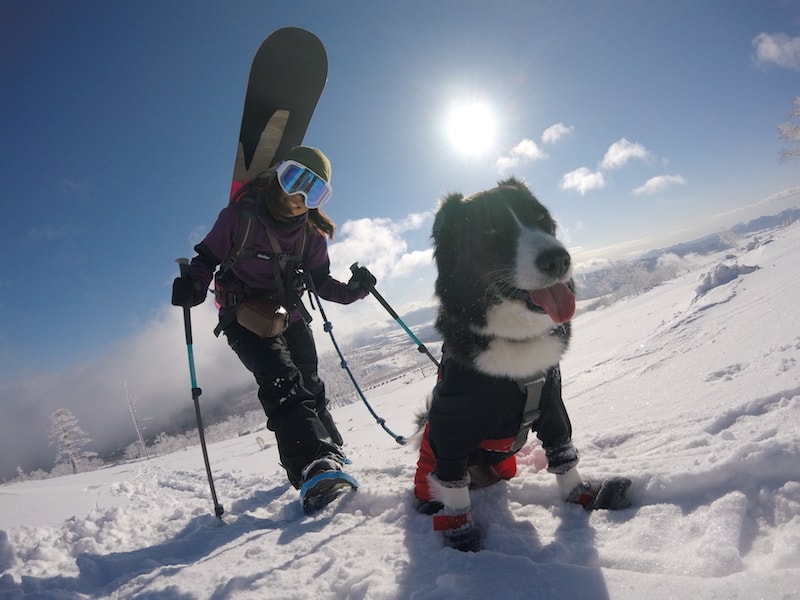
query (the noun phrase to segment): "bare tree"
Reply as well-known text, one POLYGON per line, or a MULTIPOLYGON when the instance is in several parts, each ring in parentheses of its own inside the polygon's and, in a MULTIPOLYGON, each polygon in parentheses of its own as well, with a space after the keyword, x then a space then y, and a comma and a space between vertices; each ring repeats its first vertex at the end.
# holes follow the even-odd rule
POLYGON ((142 433, 143 429, 139 422, 138 416, 137 415, 135 402, 128 390, 127 381, 124 381, 124 385, 126 396, 134 426, 137 433, 139 444, 139 448, 141 453, 140 456, 147 458, 149 457, 146 444, 142 433))
MULTIPOLYGON (((778 126, 780 138, 786 140, 790 143, 790 147, 784 148, 781 152, 781 161, 795 160, 800 159, 800 125, 790 122, 786 122, 778 126)), ((793 103, 793 107, 789 114, 790 119, 800 119, 800 96, 795 96, 793 103)))
POLYGON ((97 454, 84 449, 92 440, 80 426, 76 417, 67 409, 57 409, 51 416, 50 437, 50 444, 56 446, 57 453, 55 462, 57 466, 63 464, 70 464, 73 474, 78 473, 79 467, 89 463, 97 454))

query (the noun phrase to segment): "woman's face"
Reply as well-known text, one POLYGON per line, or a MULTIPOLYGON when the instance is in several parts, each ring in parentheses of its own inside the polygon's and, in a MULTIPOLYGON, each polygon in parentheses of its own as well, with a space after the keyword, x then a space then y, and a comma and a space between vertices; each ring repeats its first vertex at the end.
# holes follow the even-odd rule
POLYGON ((279 216, 285 218, 290 218, 299 216, 308 212, 303 196, 300 194, 289 195, 280 188, 275 208, 279 216))

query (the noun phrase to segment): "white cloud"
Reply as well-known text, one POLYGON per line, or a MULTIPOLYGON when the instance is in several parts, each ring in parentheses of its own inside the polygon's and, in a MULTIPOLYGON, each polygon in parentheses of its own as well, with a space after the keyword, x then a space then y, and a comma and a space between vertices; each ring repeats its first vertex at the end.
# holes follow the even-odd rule
POLYGON ((414 251, 408 253, 408 244, 402 234, 409 231, 420 230, 432 217, 432 213, 414 213, 401 220, 393 220, 386 218, 362 219, 346 221, 338 233, 344 239, 328 246, 331 259, 331 270, 334 277, 345 280, 349 275, 349 266, 356 261, 369 268, 377 278, 401 276, 409 272, 410 265, 430 264, 432 258, 431 253, 414 251))
MULTIPOLYGON (((190 381, 182 311, 174 306, 164 306, 129 339, 119 343, 98 359, 75 366, 63 371, 37 375, 30 378, 0 383, 0 395, 4 400, 4 419, 0 421, 0 436, 7 448, 0 458, 0 473, 31 459, 47 463, 52 460, 53 447, 47 445, 47 430, 50 414, 58 408, 68 408, 73 412, 94 442, 92 449, 103 452, 120 447, 126 440, 132 441, 135 435, 125 395, 125 383, 136 402, 138 415, 147 423, 146 435, 151 436, 161 431, 164 424, 178 412, 193 415, 190 381)), ((205 303, 192 309, 193 352, 198 384, 203 390, 202 401, 221 398, 231 388, 253 386, 253 379, 229 348, 224 337, 214 338, 212 331, 218 320, 213 300, 209 298, 205 303)))
POLYGON ((542 144, 553 144, 570 135, 574 132, 574 126, 567 126, 562 123, 557 123, 547 128, 542 135, 542 144))
POLYGON ((70 230, 66 225, 59 226, 44 225, 42 226, 34 227, 27 232, 27 241, 35 243, 45 241, 51 241, 58 238, 64 237, 70 234, 70 230))
POLYGON ((759 64, 773 64, 782 67, 796 70, 800 70, 800 37, 791 37, 783 33, 770 34, 766 33, 761 33, 754 38, 752 43, 755 49, 756 55, 756 62, 759 64))
POLYGON ((588 191, 605 187, 605 179, 603 173, 598 171, 594 172, 585 166, 564 174, 561 181, 561 188, 567 190, 572 189, 578 191, 582 196, 588 191))
POLYGON ((687 181, 685 178, 679 175, 663 175, 651 178, 643 185, 633 190, 633 193, 637 195, 651 195, 663 191, 668 188, 677 185, 686 185, 687 181))
POLYGON ((504 174, 522 164, 549 157, 546 153, 542 151, 534 141, 526 138, 521 141, 510 151, 508 155, 501 157, 496 161, 496 167, 499 173, 504 174))
POLYGON ((204 225, 201 225, 194 228, 190 231, 188 236, 188 240, 192 247, 203 241, 208 232, 208 227, 204 225))
POLYGON ((71 179, 63 179, 61 183, 63 189, 74 193, 81 198, 85 198, 92 191, 92 186, 90 182, 71 179))
POLYGON ((610 146, 605 155, 601 163, 600 168, 605 169, 619 169, 632 159, 648 160, 651 156, 648 150, 642 144, 631 142, 624 137, 610 146))
POLYGON ((398 276, 402 276, 410 274, 417 271, 417 269, 433 265, 433 249, 430 248, 422 251, 413 251, 402 255, 395 266, 394 274, 398 276))

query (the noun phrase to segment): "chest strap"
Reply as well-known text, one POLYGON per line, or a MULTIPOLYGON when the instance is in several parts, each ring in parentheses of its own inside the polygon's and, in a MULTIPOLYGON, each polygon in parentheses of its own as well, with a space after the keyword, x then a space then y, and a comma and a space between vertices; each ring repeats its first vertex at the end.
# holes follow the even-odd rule
POLYGON ((542 392, 546 379, 546 374, 542 372, 535 375, 528 381, 518 381, 519 388, 526 394, 526 398, 520 428, 512 447, 512 452, 518 452, 525 444, 529 433, 533 424, 541 415, 540 404, 542 392))

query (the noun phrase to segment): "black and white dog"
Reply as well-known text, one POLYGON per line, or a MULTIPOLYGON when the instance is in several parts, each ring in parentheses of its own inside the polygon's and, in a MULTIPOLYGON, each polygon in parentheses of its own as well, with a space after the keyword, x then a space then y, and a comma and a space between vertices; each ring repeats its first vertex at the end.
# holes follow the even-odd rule
POLYGON ((501 183, 499 187, 467 198, 455 194, 446 198, 437 213, 433 233, 438 274, 435 290, 441 304, 437 325, 453 356, 467 363, 473 363, 478 371, 502 377, 524 378, 557 364, 567 347, 570 333, 569 322, 576 310, 569 253, 555 237, 555 223, 547 209, 538 202, 525 185, 513 179, 501 183))
POLYGON ((571 423, 561 397, 559 362, 570 342, 570 321, 576 309, 570 254, 555 236, 555 221, 524 184, 512 178, 489 190, 467 197, 454 193, 445 198, 437 212, 432 233, 438 276, 434 287, 440 303, 436 325, 444 340, 439 380, 432 394, 427 424, 423 434, 415 482, 419 511, 434 515, 434 529, 443 531, 447 545, 463 550, 480 550, 480 532, 471 518, 469 488, 489 485, 516 475, 515 453, 522 447, 531 429, 537 433, 564 498, 591 508, 621 508, 627 505, 624 495, 630 481, 602 490, 583 481, 577 470, 578 454, 572 443, 571 423))

